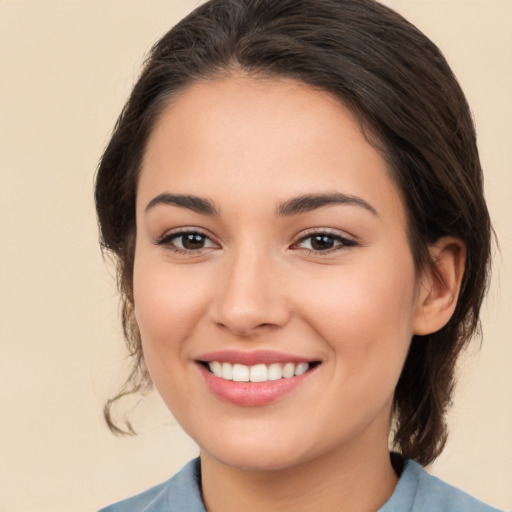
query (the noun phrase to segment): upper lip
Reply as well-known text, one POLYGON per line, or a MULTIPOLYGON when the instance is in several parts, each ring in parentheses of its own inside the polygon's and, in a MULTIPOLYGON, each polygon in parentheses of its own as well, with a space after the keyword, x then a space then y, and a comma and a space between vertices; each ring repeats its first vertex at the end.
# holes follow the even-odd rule
POLYGON ((296 355, 268 350, 247 351, 227 350, 221 350, 202 354, 195 360, 202 362, 213 362, 211 361, 225 362, 233 364, 242 364, 248 366, 252 366, 258 364, 287 363, 308 363, 319 360, 296 355))

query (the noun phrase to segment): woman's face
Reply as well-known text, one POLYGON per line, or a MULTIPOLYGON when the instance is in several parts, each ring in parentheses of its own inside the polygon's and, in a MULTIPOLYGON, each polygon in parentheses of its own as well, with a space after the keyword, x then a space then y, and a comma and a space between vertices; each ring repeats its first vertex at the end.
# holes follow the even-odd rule
POLYGON ((257 80, 241 76, 191 86, 164 111, 150 139, 141 172, 137 198, 137 236, 134 273, 135 313, 142 337, 145 360, 156 387, 179 423, 209 456, 229 465, 247 469, 284 469, 330 454, 386 449, 393 395, 420 312, 417 275, 408 243, 404 209, 395 186, 389 176, 385 161, 363 136, 359 125, 350 112, 330 96, 291 80, 257 80))

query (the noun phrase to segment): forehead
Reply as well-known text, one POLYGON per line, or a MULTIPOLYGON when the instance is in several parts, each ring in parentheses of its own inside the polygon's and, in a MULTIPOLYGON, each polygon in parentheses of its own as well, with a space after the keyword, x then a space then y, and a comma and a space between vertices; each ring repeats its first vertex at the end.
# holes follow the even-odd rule
POLYGON ((241 75, 195 84, 176 97, 162 112, 149 139, 141 171, 138 195, 146 202, 161 192, 191 193, 229 201, 237 198, 247 206, 253 204, 256 197, 274 201, 286 200, 289 196, 319 192, 333 191, 362 196, 403 212, 397 189, 390 177, 388 166, 382 156, 369 142, 363 133, 360 122, 340 101, 331 95, 290 79, 256 79, 241 75))

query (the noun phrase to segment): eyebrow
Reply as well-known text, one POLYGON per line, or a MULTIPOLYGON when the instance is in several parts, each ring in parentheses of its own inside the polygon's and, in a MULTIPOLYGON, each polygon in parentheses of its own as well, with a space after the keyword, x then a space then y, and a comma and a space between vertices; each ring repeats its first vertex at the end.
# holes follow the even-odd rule
POLYGON ((296 197, 286 201, 278 205, 277 212, 278 216, 290 216, 315 210, 324 207, 334 205, 349 205, 361 207, 378 217, 377 211, 367 202, 361 198, 336 192, 331 193, 309 194, 296 197))
MULTIPOLYGON (((330 193, 307 194, 296 197, 279 204, 276 210, 277 216, 291 216, 312 211, 324 207, 334 205, 349 205, 361 207, 365 209, 374 215, 378 216, 376 210, 368 203, 364 200, 358 197, 337 192, 330 193)), ((151 209, 160 204, 177 206, 183 208, 189 209, 198 213, 211 216, 219 216, 219 211, 212 200, 192 195, 184 194, 178 194, 162 193, 151 200, 145 208, 146 212, 151 209)))
POLYGON ((213 216, 219 216, 219 211, 213 201, 196 196, 190 195, 178 194, 162 193, 151 200, 148 204, 145 209, 146 212, 151 209, 160 204, 171 205, 189 209, 198 213, 213 216))

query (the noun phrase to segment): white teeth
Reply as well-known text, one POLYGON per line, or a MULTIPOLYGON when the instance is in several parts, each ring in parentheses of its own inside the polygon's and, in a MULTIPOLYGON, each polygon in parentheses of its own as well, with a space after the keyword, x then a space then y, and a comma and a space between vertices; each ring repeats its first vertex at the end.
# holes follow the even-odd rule
POLYGON ((228 380, 232 380, 238 382, 262 382, 279 380, 283 378, 287 379, 304 374, 310 368, 310 364, 305 362, 296 364, 290 362, 285 364, 275 363, 269 365, 261 364, 250 366, 239 364, 233 364, 224 362, 213 361, 209 363, 209 370, 216 376, 228 380))
POLYGON ((223 364, 222 362, 222 378, 226 379, 227 380, 232 380, 233 378, 233 366, 229 363, 224 362, 223 364))
POLYGON ((292 363, 286 363, 283 368, 282 373, 283 371, 283 378, 290 378, 294 376, 295 372, 295 365, 292 363))
POLYGON ((298 376, 306 372, 309 368, 309 364, 307 363, 300 363, 296 366, 294 374, 296 376, 298 376))
POLYGON ((252 382, 262 382, 267 381, 268 370, 267 369, 266 365, 262 364, 257 364, 259 365, 251 366, 250 369, 250 375, 249 380, 252 382))
POLYGON ((283 377, 282 372, 282 368, 281 364, 277 363, 276 363, 269 365, 268 372, 268 380, 278 380, 282 378, 283 377))
POLYGON ((218 377, 222 377, 223 375, 222 369, 222 365, 220 362, 214 361, 210 363, 210 369, 214 375, 218 377))
POLYGON ((249 380, 250 368, 247 366, 239 364, 234 364, 233 367, 232 373, 232 377, 233 381, 242 382, 248 382, 249 380))

